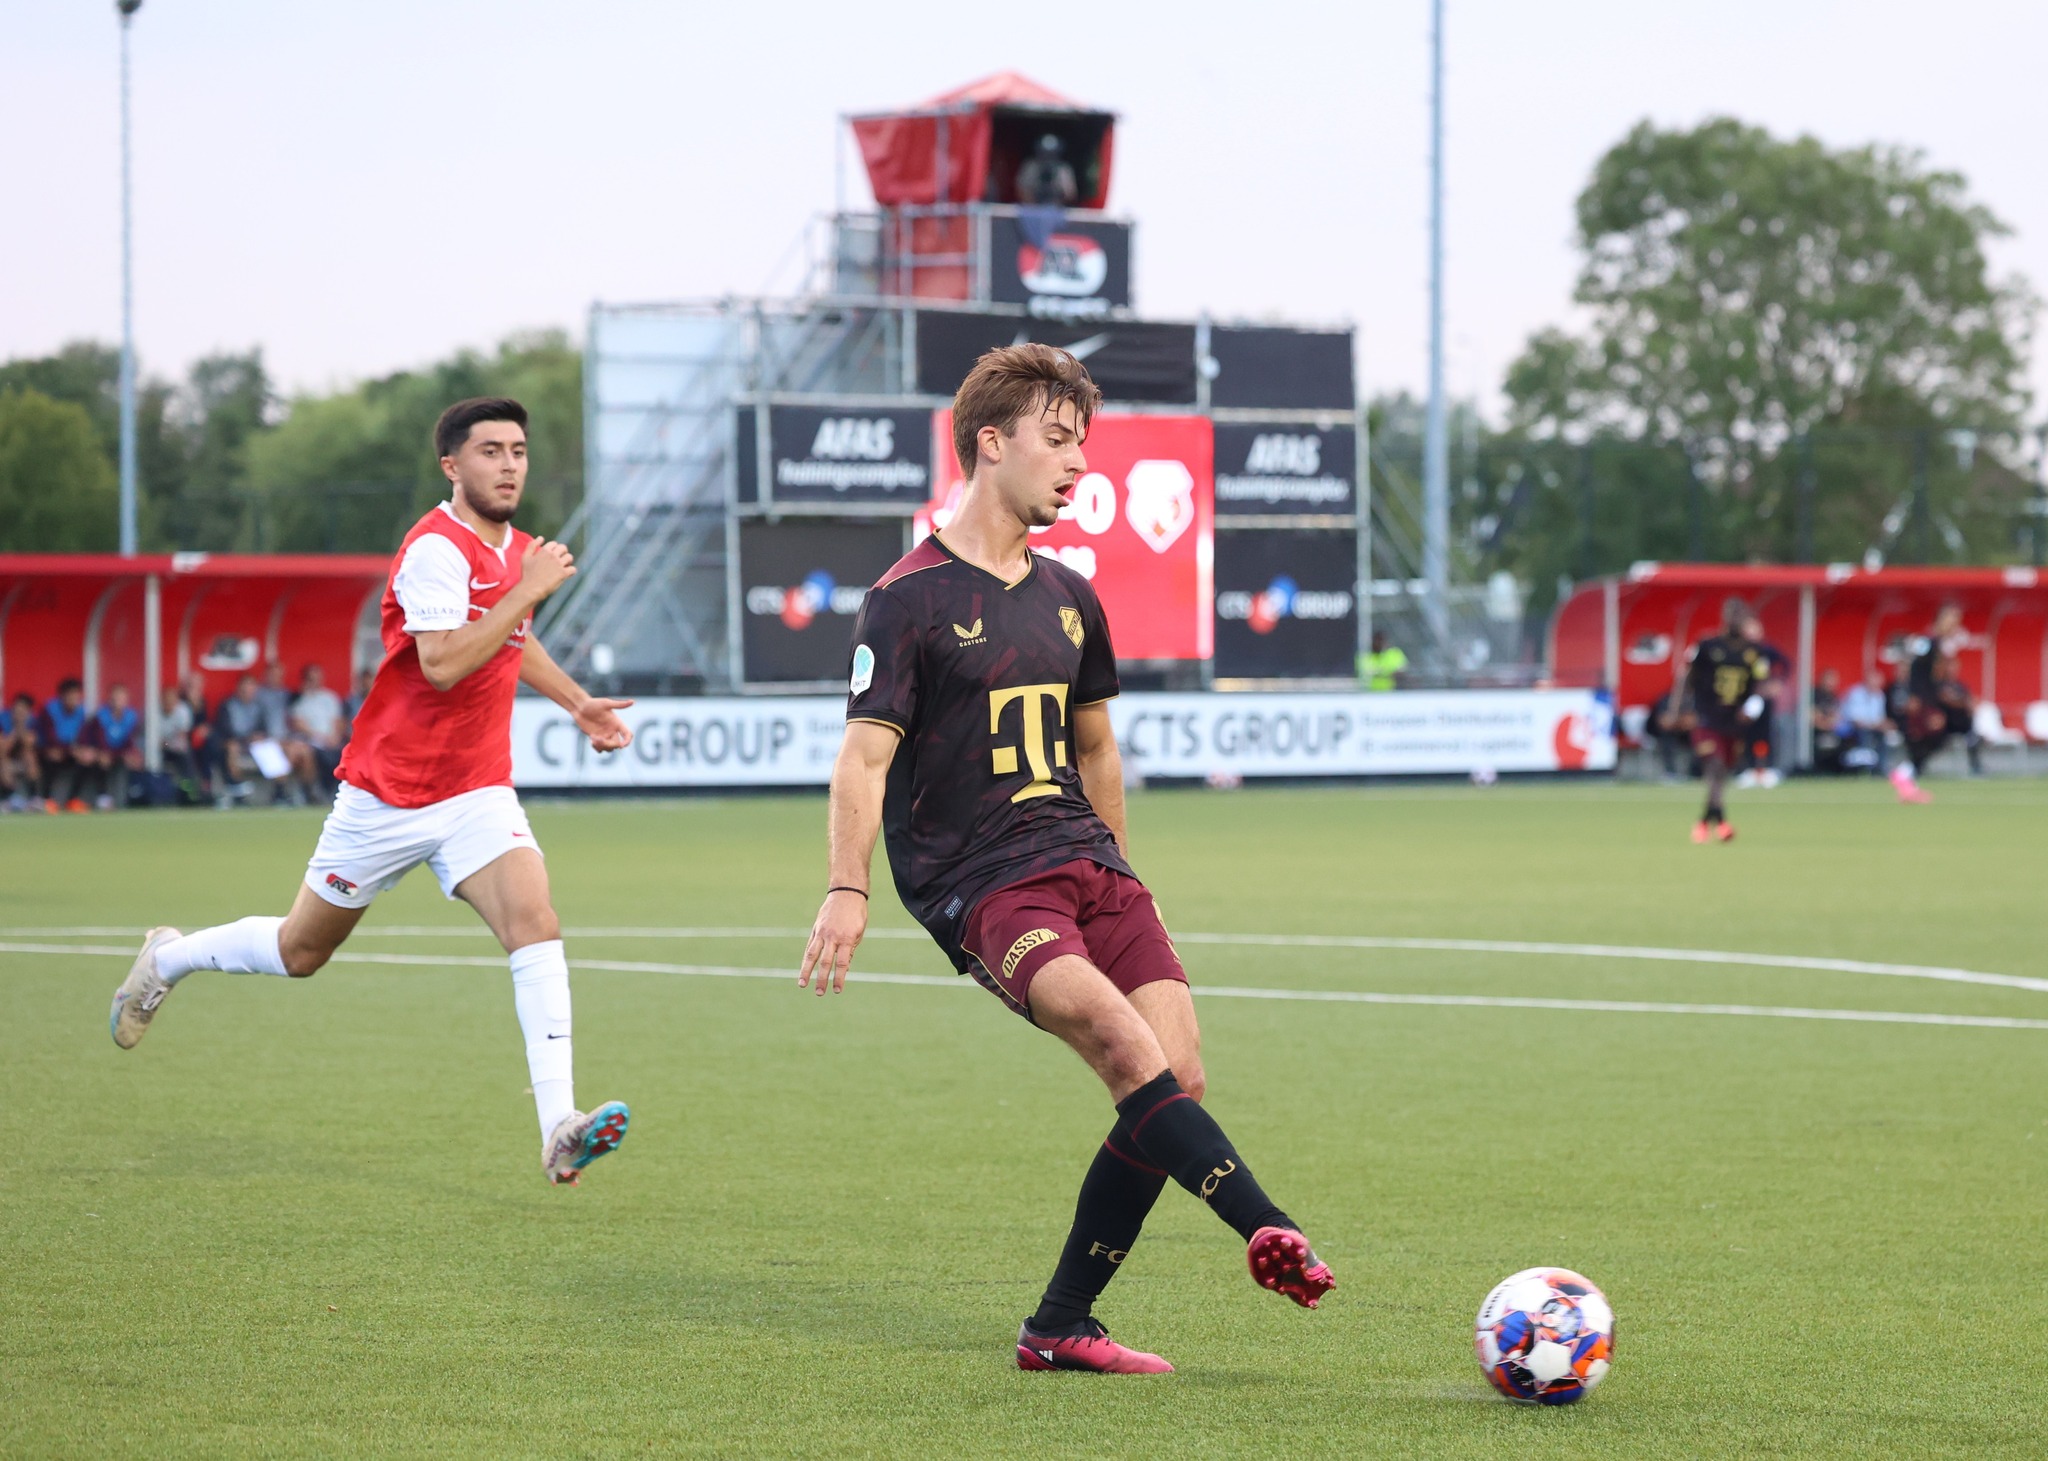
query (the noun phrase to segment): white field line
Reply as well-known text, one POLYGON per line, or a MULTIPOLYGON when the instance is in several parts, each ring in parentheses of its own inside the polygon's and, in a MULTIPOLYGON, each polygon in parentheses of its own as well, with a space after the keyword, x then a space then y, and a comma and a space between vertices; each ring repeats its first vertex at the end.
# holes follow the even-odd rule
MULTIPOLYGON (((1679 1015, 1713 1015, 1982 1028, 2048 1030, 2048 1020, 1930 1013, 1715 1004, 1682 1004, 1630 1001, 1296 990, 1204 985, 1195 989, 1197 996, 1254 1000, 1679 1015)), ((787 968, 587 959, 569 959, 571 969, 778 980, 795 986, 795 975, 787 968)), ((334 955, 334 962, 381 965, 500 968, 503 956, 386 954, 343 951, 334 955)), ((0 953, 78 955, 133 958, 133 947, 0 941, 0 953)), ((963 977, 857 971, 852 982, 948 988, 976 987, 963 977)))
MULTIPOLYGON (((1949 967, 1748 952, 1575 943, 1303 934, 1230 934, 1197 932, 1174 934, 1176 943, 1224 947, 1380 950, 1594 958, 1784 969, 1908 978, 2048 992, 2048 979, 1949 967)), ((806 939, 808 929, 765 927, 630 927, 565 928, 564 939, 806 939)), ((357 929, 352 938, 481 937, 489 933, 480 923, 454 925, 383 926, 357 929)), ((0 928, 0 936, 70 937, 104 935, 141 936, 143 930, 105 927, 0 928)), ((919 929, 880 928, 868 930, 867 939, 923 941, 929 936, 919 929)))

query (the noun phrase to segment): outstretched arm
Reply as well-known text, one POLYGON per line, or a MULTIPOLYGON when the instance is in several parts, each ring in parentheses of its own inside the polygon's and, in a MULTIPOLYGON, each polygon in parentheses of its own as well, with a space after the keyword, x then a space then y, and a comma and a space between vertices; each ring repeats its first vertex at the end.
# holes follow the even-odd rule
POLYGON ((616 711, 632 706, 633 700, 591 697, 547 652, 537 638, 529 632, 523 649, 520 676, 521 683, 543 695, 571 714, 573 720, 589 739, 592 749, 601 752, 615 751, 631 744, 633 735, 616 711))
POLYGON ((1073 726, 1078 773, 1090 804, 1112 833, 1120 854, 1129 857, 1121 753, 1114 733, 1107 701, 1075 708, 1073 726))
POLYGON ((839 891, 828 892, 819 911, 799 969, 799 987, 811 987, 814 972, 816 994, 843 991, 854 951, 863 937, 867 921, 870 862, 880 830, 888 770, 901 737, 895 727, 872 721, 851 721, 836 761, 830 787, 828 887, 839 891))

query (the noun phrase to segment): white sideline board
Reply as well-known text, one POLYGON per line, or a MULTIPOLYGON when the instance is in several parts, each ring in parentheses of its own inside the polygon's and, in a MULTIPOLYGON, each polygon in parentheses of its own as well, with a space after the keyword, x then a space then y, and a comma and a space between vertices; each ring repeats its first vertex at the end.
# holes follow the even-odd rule
MULTIPOLYGON (((1338 777, 1493 772, 1612 771, 1617 757, 1610 712, 1587 690, 1478 690, 1332 693, 1130 693, 1110 703, 1112 719, 1128 768, 1149 777, 1338 777)), ((629 749, 602 757, 592 752, 565 712, 543 700, 523 697, 515 702, 512 724, 514 784, 522 788, 748 787, 825 785, 843 735, 844 698, 835 696, 682 697, 642 699, 624 714, 636 737, 629 749)))

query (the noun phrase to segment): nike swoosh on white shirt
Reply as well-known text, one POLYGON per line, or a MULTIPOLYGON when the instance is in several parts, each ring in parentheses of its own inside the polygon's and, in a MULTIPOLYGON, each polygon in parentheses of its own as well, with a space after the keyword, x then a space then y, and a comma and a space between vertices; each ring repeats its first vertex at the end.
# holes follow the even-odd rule
POLYGON ((484 582, 472 577, 469 584, 470 591, 484 591, 499 586, 500 581, 484 582))

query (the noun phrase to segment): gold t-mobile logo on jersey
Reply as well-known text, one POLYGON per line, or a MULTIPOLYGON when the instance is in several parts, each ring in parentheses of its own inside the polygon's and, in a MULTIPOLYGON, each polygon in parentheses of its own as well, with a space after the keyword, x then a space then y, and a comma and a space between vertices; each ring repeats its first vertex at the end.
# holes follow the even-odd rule
MULTIPOLYGON (((1067 766, 1066 719, 1067 684, 1059 683, 1022 686, 990 693, 990 734, 1002 733, 1004 711, 1013 704, 1019 705, 1022 719, 1022 754, 1033 780, 1010 798, 1014 803, 1058 793, 1059 787, 1051 780, 1053 769, 1067 766), (1056 720, 1049 756, 1045 706, 1050 701, 1056 720)), ((1019 746, 998 744, 991 751, 991 769, 997 776, 1014 775, 1019 769, 1019 746)))

